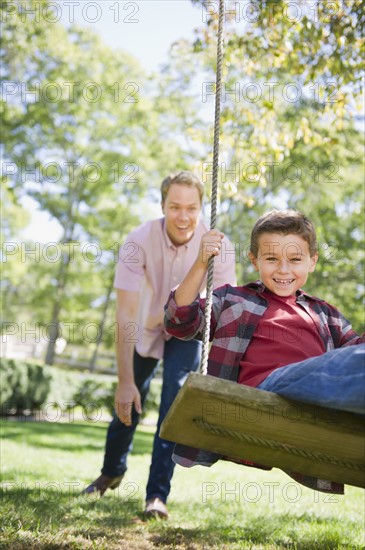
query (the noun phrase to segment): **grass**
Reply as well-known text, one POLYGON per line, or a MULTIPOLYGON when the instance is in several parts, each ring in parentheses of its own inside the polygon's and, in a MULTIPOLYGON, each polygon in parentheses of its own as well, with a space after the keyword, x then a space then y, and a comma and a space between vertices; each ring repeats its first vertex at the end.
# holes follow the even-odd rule
POLYGON ((364 492, 360 489, 347 486, 345 496, 327 495, 309 490, 297 484, 278 469, 267 472, 222 462, 209 469, 198 467, 191 469, 176 468, 169 500, 170 519, 166 522, 155 520, 144 522, 142 514, 154 428, 142 426, 137 431, 133 453, 129 460, 129 469, 121 486, 116 491, 108 491, 102 500, 91 496, 79 496, 80 490, 97 475, 101 465, 107 424, 103 422, 29 422, 3 421, 2 426, 2 488, 0 548, 15 550, 56 549, 144 550, 155 549, 221 550, 256 549, 359 549, 364 547, 364 492))

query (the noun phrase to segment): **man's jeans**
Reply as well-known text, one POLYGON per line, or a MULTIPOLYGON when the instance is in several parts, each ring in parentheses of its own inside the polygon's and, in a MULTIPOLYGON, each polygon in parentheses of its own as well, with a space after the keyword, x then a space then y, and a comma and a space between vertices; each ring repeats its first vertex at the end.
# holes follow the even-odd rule
MULTIPOLYGON (((161 439, 158 435, 161 424, 164 418, 189 372, 198 370, 201 356, 201 342, 196 340, 184 341, 173 338, 165 343, 163 370, 163 381, 157 430, 154 439, 152 458, 146 492, 146 499, 158 497, 165 502, 170 491, 170 484, 175 465, 171 458, 174 443, 161 439)), ((131 426, 124 426, 114 412, 113 419, 108 428, 103 468, 101 472, 109 477, 116 477, 122 475, 127 469, 127 457, 133 446, 133 437, 140 417, 133 408, 131 426)), ((158 360, 141 356, 135 352, 134 361, 135 382, 141 394, 142 406, 147 396, 149 388, 157 366, 158 360)))
POLYGON ((353 412, 360 414, 365 414, 365 344, 339 348, 309 359, 282 367, 274 371, 259 385, 258 389, 273 392, 284 397, 325 407, 353 412))

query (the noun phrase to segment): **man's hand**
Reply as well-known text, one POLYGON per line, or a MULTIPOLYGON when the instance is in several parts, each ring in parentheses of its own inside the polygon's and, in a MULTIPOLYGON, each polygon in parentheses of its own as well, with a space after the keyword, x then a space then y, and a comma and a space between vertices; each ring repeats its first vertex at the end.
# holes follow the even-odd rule
POLYGON ((130 426, 132 422, 132 408, 133 404, 137 413, 141 414, 142 412, 141 399, 140 394, 135 384, 124 384, 118 383, 115 394, 115 399, 114 404, 116 413, 119 418, 121 422, 127 426, 130 426))

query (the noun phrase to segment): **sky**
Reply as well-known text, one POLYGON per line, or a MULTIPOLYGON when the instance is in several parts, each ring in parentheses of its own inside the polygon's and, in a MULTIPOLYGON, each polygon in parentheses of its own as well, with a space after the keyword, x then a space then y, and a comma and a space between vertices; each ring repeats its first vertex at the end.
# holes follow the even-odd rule
POLYGON ((192 38, 194 28, 201 25, 203 16, 201 7, 193 6, 190 0, 138 0, 134 1, 122 0, 106 0, 94 2, 83 0, 76 2, 63 2, 59 0, 59 4, 63 7, 62 12, 62 20, 66 25, 73 20, 78 23, 90 27, 100 34, 105 42, 112 47, 119 47, 126 50, 140 60, 146 69, 154 69, 166 59, 166 54, 170 45, 181 37, 192 38), (75 4, 73 10, 71 4, 75 4))
MULTIPOLYGON (((92 29, 99 34, 105 43, 114 48, 122 48, 137 58, 147 71, 154 70, 167 59, 167 53, 171 44, 181 38, 192 39, 194 29, 202 24, 203 17, 202 8, 193 5, 190 0, 100 0, 96 1, 82 0, 57 0, 58 8, 57 16, 64 25, 68 25, 74 22, 92 29)), ((63 233, 57 221, 51 220, 48 214, 35 209, 36 203, 30 199, 26 199, 23 204, 31 213, 31 222, 23 233, 26 238, 38 242, 58 241, 63 233)), ((150 213, 151 217, 161 214, 153 209, 150 213)))

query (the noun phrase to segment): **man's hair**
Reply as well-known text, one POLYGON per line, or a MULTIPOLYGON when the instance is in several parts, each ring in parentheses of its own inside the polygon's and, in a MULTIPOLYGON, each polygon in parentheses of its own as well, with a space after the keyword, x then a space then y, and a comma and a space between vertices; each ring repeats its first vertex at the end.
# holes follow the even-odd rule
POLYGON ((254 257, 258 257, 259 245, 259 237, 264 233, 276 233, 284 235, 294 234, 299 236, 308 243, 311 258, 317 253, 317 241, 315 229, 313 224, 308 218, 298 211, 292 210, 272 210, 261 216, 256 222, 251 233, 250 250, 254 257))
POLYGON ((192 173, 188 171, 179 171, 181 172, 171 174, 162 181, 161 188, 161 195, 162 205, 165 202, 169 188, 173 184, 183 185, 192 187, 196 187, 199 193, 200 203, 202 203, 204 191, 204 187, 201 181, 197 176, 192 173))

